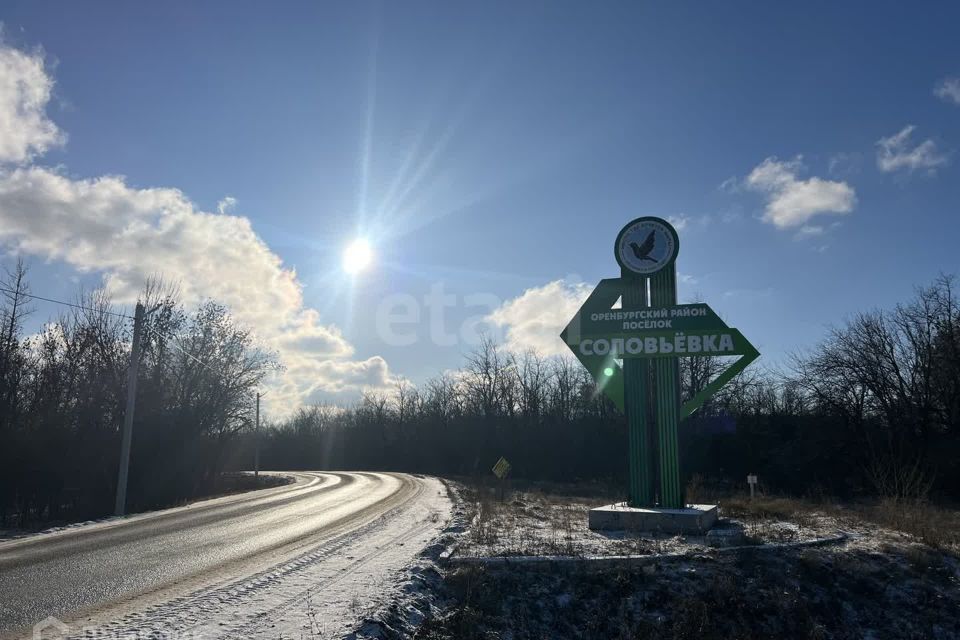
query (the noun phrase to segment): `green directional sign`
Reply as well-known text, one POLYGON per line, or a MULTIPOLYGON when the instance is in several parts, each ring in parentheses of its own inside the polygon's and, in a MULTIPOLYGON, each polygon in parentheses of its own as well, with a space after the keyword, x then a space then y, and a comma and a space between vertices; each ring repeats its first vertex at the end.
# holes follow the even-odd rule
POLYGON ((728 327, 707 304, 701 303, 627 311, 603 307, 607 300, 620 300, 622 288, 631 284, 617 279, 609 279, 601 282, 560 335, 581 362, 591 373, 601 389, 621 410, 625 410, 623 395, 623 378, 619 360, 626 358, 670 358, 690 356, 742 356, 718 377, 720 384, 713 383, 681 406, 681 418, 690 415, 721 387, 760 355, 739 331, 728 327), (668 322, 671 331, 664 331, 659 323, 648 329, 646 324, 637 324, 650 321, 668 322))
POLYGON ((633 220, 618 234, 614 251, 621 268, 621 277, 601 280, 560 336, 596 381, 598 388, 627 414, 630 437, 630 506, 684 507, 680 485, 677 434, 679 420, 692 414, 709 398, 760 355, 739 330, 729 327, 706 303, 676 304, 676 258, 680 241, 673 227, 660 218, 647 217, 633 220), (689 401, 680 405, 678 357, 740 356, 689 401), (660 470, 659 478, 652 477, 655 466, 660 470))

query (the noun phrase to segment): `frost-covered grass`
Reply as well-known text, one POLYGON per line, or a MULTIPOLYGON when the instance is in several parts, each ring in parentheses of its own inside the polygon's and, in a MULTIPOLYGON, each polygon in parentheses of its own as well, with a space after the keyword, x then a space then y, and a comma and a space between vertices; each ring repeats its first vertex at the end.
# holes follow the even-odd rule
POLYGON ((830 500, 805 500, 779 496, 760 496, 753 500, 744 495, 735 495, 719 499, 725 516, 737 518, 758 527, 787 520, 796 524, 797 528, 820 529, 829 522, 848 530, 870 529, 875 525, 911 536, 918 541, 937 549, 960 556, 960 511, 936 505, 926 501, 886 499, 874 502, 862 502, 846 504, 830 500))
POLYGON ((956 556, 960 556, 960 511, 941 507, 920 501, 908 502, 887 499, 874 506, 860 507, 859 512, 864 519, 913 535, 932 547, 951 552, 956 556))
MULTIPOLYGON (((597 499, 587 499, 533 490, 512 492, 500 500, 494 491, 483 488, 473 488, 463 493, 473 514, 471 527, 458 550, 458 555, 582 555, 607 545, 610 541, 606 537, 586 529, 587 514, 590 508, 604 502, 597 499)), ((622 552, 643 552, 618 540, 617 548, 622 552)))
MULTIPOLYGON (((581 556, 646 555, 697 551, 708 549, 707 541, 701 536, 652 535, 635 532, 598 532, 587 529, 589 509, 617 500, 604 488, 591 485, 533 485, 508 493, 501 500, 497 491, 489 487, 467 487, 462 493, 472 516, 470 528, 458 548, 458 556, 581 556)), ((835 515, 821 509, 797 510, 785 499, 749 502, 734 496, 729 502, 721 501, 721 511, 724 519, 734 518, 733 525, 744 528, 747 544, 800 542, 832 536, 849 523, 844 523, 835 515)))

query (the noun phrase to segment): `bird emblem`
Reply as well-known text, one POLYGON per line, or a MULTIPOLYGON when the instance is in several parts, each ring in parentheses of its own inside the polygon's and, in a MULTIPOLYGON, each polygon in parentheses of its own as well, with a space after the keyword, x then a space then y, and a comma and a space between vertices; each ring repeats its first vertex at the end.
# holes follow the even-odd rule
POLYGON ((651 230, 642 245, 632 242, 629 245, 637 259, 641 261, 646 261, 657 262, 657 260, 649 256, 655 245, 655 230, 651 230))

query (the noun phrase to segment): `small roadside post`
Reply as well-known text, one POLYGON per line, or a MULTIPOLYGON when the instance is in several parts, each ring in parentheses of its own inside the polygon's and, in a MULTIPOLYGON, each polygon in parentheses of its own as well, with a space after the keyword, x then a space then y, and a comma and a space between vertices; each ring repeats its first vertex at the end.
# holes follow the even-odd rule
POLYGON ((508 461, 502 456, 493 467, 492 471, 499 481, 498 485, 499 501, 503 502, 504 496, 504 482, 512 467, 508 461))
POLYGON ((254 462, 255 480, 258 480, 259 476, 259 463, 260 453, 259 449, 260 445, 259 435, 260 417, 260 400, 261 394, 257 391, 256 398, 255 421, 255 432, 254 439, 255 443, 254 462))
POLYGON ((254 466, 255 482, 258 483, 260 466, 260 399, 267 394, 258 391, 256 394, 254 430, 254 466))
POLYGON ((755 488, 758 481, 757 475, 753 474, 749 474, 747 477, 747 481, 749 485, 750 491, 750 499, 753 500, 755 496, 755 488))

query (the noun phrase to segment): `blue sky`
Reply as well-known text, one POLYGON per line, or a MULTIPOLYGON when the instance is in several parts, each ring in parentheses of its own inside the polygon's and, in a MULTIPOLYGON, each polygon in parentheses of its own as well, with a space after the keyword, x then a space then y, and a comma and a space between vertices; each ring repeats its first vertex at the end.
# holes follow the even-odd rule
MULTIPOLYGON (((557 324, 598 279, 618 275, 612 245, 621 226, 640 214, 670 217, 680 226, 681 296, 700 296, 756 344, 769 365, 820 339, 825 326, 859 310, 891 306, 943 272, 958 272, 960 107, 960 8, 951 2, 916 5, 876 3, 322 3, 64 3, 7 1, 0 10, 4 47, 41 62, 51 90, 42 112, 62 135, 7 157, 0 178, 21 171, 16 201, 0 197, 0 239, 6 264, 19 252, 33 264, 35 293, 70 298, 79 282, 94 286, 107 280, 121 303, 143 273, 157 271, 192 280, 192 295, 225 298, 234 306, 266 301, 242 317, 257 326, 269 308, 289 304, 284 321, 263 329, 268 340, 281 342, 301 330, 303 339, 326 341, 311 362, 290 367, 302 377, 355 376, 356 383, 292 384, 284 398, 350 397, 362 382, 385 383, 392 374, 418 381, 459 364, 469 340, 442 345, 431 339, 427 308, 404 330, 418 335, 414 345, 389 344, 376 322, 385 301, 408 295, 419 301, 438 285, 457 298, 444 315, 452 333, 470 318, 493 314, 494 325, 512 345, 548 345, 557 324), (183 225, 232 196, 224 221, 175 242, 161 258, 135 249, 151 237, 140 237, 113 261, 89 256, 110 249, 110 238, 88 240, 82 223, 45 245, 42 230, 9 219, 23 202, 77 220, 92 213, 82 185, 106 175, 123 176, 114 217, 154 188, 177 189, 190 204, 183 225), (264 270, 238 276, 224 257, 208 269, 192 267, 205 255, 203 232, 229 245, 237 231, 240 259, 252 242, 264 270), (342 248, 359 234, 371 238, 376 257, 371 269, 352 279, 340 269, 342 248), (294 268, 302 296, 275 297, 256 286, 294 268), (33 168, 52 186, 40 197, 22 173, 33 168), (54 189, 73 193, 70 206, 88 207, 76 216, 54 189), (71 253, 61 247, 88 242, 97 250, 71 253)), ((37 323, 55 311, 41 305, 37 323)))

